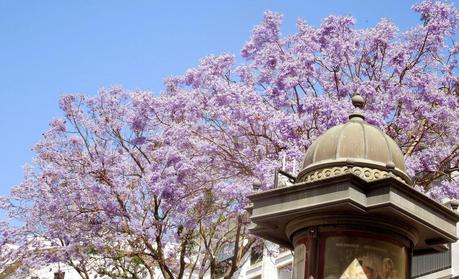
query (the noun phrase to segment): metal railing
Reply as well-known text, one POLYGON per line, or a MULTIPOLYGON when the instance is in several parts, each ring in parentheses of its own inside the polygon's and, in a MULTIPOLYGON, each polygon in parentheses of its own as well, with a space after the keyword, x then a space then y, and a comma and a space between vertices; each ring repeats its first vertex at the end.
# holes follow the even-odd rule
POLYGON ((452 263, 451 260, 451 247, 447 251, 439 253, 415 256, 412 259, 412 266, 411 270, 412 278, 416 278, 425 275, 433 273, 450 268, 452 263))

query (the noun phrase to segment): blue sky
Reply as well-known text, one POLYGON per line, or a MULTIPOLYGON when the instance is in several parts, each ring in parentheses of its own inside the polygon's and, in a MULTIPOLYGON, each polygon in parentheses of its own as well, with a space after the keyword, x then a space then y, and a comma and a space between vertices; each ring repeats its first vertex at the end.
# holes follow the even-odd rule
POLYGON ((2 0, 0 4, 0 132, 0 195, 6 195, 10 188, 22 180, 22 166, 33 158, 32 146, 36 143, 47 128, 50 120, 61 115, 58 106, 58 97, 70 93, 96 94, 98 89, 118 84, 129 89, 149 90, 157 94, 161 91, 164 77, 183 73, 187 68, 195 66, 204 55, 230 52, 238 54, 240 49, 249 36, 253 26, 261 21, 264 11, 269 9, 284 14, 283 34, 294 32, 296 19, 301 18, 314 25, 320 24, 321 19, 330 14, 355 16, 359 27, 374 25, 383 16, 393 20, 403 30, 418 23, 419 17, 409 9, 415 1, 388 0, 382 1, 348 0, 344 1, 330 0, 274 1, 270 0, 184 1, 122 1, 112 0, 84 1, 46 1, 2 0))

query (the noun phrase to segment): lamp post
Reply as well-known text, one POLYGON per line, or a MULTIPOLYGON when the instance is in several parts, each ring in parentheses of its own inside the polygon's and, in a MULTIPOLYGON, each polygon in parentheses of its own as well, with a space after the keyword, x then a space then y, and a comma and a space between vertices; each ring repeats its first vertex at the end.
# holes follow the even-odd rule
POLYGON ((318 138, 306 152, 303 167, 292 185, 252 194, 249 198, 252 202, 249 212, 251 213, 251 232, 270 241, 294 250, 293 279, 373 278, 394 279, 410 278, 411 255, 444 250, 447 244, 456 241, 456 224, 459 220, 459 215, 423 194, 413 189, 411 180, 406 172, 403 154, 395 141, 375 127, 367 123, 362 112, 365 100, 357 94, 351 99, 356 110, 350 115, 347 123, 333 127, 318 138))

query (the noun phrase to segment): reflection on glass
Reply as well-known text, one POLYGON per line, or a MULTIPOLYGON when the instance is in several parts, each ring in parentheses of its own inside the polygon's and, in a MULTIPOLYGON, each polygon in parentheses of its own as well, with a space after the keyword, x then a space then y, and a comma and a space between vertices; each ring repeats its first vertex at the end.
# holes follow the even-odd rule
POLYGON ((306 251, 306 247, 304 244, 300 244, 295 247, 294 254, 294 260, 293 267, 294 265, 292 279, 303 279, 305 275, 305 263, 306 251))
POLYGON ((340 277, 340 279, 348 279, 352 278, 359 279, 366 279, 367 277, 365 272, 363 268, 357 259, 354 259, 351 263, 346 269, 340 277))
POLYGON ((324 255, 324 279, 406 279, 406 271, 407 253, 404 247, 389 242, 363 237, 341 236, 331 236, 326 239, 324 255))

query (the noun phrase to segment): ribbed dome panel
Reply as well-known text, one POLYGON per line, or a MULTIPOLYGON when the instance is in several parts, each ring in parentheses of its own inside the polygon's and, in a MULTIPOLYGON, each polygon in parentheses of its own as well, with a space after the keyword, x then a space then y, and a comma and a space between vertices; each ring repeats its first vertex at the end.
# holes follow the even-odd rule
POLYGON ((362 167, 366 167, 376 169, 388 170, 394 167, 394 171, 398 173, 405 180, 409 183, 409 179, 405 172, 406 171, 404 157, 396 142, 376 127, 369 124, 361 118, 355 117, 344 124, 339 125, 332 128, 327 131, 311 144, 310 148, 307 150, 303 164, 303 170, 299 173, 303 176, 310 171, 318 170, 323 166, 329 168, 335 165, 337 166, 342 165, 346 162, 351 162, 362 167))

